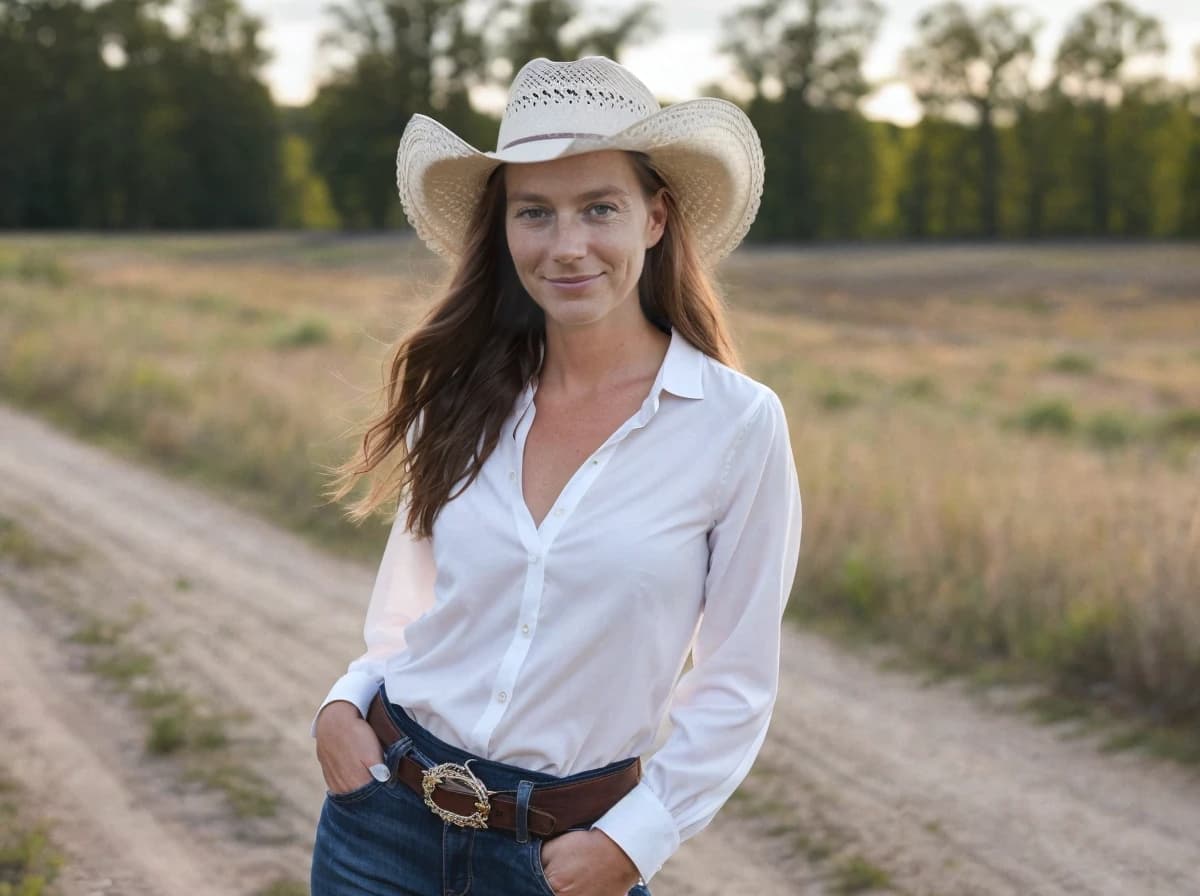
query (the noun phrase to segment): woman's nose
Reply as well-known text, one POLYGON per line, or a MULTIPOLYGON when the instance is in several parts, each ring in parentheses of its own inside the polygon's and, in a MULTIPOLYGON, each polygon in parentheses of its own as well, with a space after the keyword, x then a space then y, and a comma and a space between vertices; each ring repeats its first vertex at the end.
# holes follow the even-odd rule
POLYGON ((586 235, 582 224, 570 221, 559 225, 556 229, 552 253, 554 260, 560 263, 571 261, 583 257, 586 253, 586 235))

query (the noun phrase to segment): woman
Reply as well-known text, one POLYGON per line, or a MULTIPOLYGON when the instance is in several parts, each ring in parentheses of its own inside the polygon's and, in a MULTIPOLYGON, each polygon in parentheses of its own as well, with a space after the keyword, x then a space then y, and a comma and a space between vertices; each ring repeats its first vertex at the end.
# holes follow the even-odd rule
POLYGON ((599 56, 574 62, 531 61, 514 79, 495 154, 479 152, 427 117, 413 116, 400 143, 397 181, 406 213, 427 245, 457 262, 447 295, 395 352, 387 411, 364 435, 362 462, 343 465, 335 499, 404 444, 391 479, 378 480, 350 514, 360 519, 397 491, 402 496, 365 618, 366 651, 334 685, 311 725, 328 790, 317 830, 312 872, 312 896, 371 894, 598 896, 648 893, 647 883, 682 842, 704 828, 747 773, 763 742, 777 691, 781 616, 796 571, 802 508, 783 409, 774 391, 737 371, 721 305, 706 269, 738 245, 758 209, 764 165, 757 136, 739 108, 705 98, 661 109, 646 87, 622 66, 599 56), (672 730, 642 769, 668 714, 672 730), (690 651, 694 666, 678 677, 690 651))

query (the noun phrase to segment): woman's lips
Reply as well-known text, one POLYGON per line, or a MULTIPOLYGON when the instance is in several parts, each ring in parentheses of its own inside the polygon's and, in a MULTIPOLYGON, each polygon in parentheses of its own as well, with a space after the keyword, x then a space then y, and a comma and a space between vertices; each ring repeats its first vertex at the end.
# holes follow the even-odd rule
POLYGON ((602 274, 597 274, 580 278, 565 278, 557 279, 547 278, 550 283, 560 289, 571 291, 577 291, 582 289, 599 278, 602 274))

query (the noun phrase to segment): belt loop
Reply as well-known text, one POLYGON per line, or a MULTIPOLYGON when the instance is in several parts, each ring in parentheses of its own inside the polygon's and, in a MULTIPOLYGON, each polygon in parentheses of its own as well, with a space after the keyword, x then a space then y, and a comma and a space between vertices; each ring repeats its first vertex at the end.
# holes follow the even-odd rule
POLYGON ((399 763, 405 753, 409 751, 413 743, 411 736, 406 735, 386 747, 384 754, 384 762, 388 767, 391 774, 391 781, 397 781, 399 773, 399 763))
POLYGON ((528 841, 528 813, 534 782, 526 780, 521 780, 518 785, 516 803, 516 842, 523 844, 528 841))

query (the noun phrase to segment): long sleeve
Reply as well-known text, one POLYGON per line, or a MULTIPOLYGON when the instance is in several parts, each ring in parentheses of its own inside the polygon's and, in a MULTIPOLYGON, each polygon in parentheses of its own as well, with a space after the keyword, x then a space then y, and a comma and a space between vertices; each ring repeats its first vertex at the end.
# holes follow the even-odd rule
POLYGON ((336 681, 314 716, 310 728, 311 736, 316 737, 316 718, 325 705, 336 700, 346 700, 354 704, 365 719, 371 701, 384 677, 384 664, 388 657, 405 646, 404 628, 433 604, 436 570, 431 539, 416 539, 405 527, 407 506, 402 502, 389 534, 368 606, 363 629, 366 652, 349 663, 347 672, 336 681))
POLYGON ((595 823, 627 853, 647 883, 684 841, 705 828, 750 770, 765 739, 778 690, 782 615, 797 568, 802 519, 801 498, 784 410, 777 396, 769 389, 745 415, 726 460, 725 472, 717 490, 702 614, 692 650, 693 666, 678 680, 669 712, 673 730, 646 763, 641 782, 595 823))

